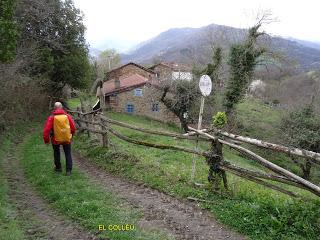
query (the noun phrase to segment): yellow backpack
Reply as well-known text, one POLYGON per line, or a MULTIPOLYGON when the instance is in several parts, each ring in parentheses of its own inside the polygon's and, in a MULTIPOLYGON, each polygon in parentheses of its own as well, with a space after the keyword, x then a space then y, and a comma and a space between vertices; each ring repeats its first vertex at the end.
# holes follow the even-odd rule
POLYGON ((61 144, 66 143, 70 143, 71 141, 72 135, 71 133, 69 121, 67 115, 63 114, 59 115, 55 115, 54 118, 54 125, 53 127, 54 137, 57 142, 57 143, 61 144))

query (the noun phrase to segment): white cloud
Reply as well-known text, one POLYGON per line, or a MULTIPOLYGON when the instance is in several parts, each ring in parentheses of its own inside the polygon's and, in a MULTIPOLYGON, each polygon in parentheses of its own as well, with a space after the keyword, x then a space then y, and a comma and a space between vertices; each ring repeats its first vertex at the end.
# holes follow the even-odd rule
POLYGON ((221 1, 213 0, 162 0, 158 1, 146 0, 115 0, 111 1, 99 0, 74 0, 77 7, 81 9, 85 15, 85 24, 87 27, 87 40, 94 47, 104 46, 113 47, 118 45, 122 49, 155 36, 161 32, 173 27, 199 27, 213 23, 238 27, 247 27, 253 23, 253 17, 258 11, 270 9, 279 21, 271 24, 266 27, 267 31, 272 34, 293 37, 307 40, 320 41, 320 29, 318 25, 320 21, 320 13, 319 15, 320 4, 320 0, 294 0, 290 1, 284 0, 243 0, 239 1, 225 0, 221 1))

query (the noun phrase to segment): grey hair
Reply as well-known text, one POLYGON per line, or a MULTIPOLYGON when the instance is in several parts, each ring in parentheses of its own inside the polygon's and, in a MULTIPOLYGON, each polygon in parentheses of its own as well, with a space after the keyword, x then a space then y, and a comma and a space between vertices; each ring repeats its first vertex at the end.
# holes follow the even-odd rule
POLYGON ((54 107, 54 109, 59 109, 63 108, 63 106, 61 102, 55 102, 54 107))

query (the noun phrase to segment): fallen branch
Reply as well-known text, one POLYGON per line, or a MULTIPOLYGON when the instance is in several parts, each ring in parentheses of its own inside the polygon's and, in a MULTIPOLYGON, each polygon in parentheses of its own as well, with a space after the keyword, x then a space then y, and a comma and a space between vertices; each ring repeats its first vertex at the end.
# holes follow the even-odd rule
POLYGON ((289 179, 285 177, 271 174, 268 174, 251 170, 242 168, 234 165, 228 162, 224 161, 221 166, 218 167, 226 171, 234 171, 250 176, 250 175, 257 178, 260 178, 268 180, 275 181, 293 186, 303 189, 308 190, 307 188, 302 185, 298 182, 292 179, 289 179))
POLYGON ((218 138, 216 137, 215 137, 205 132, 205 130, 198 130, 191 127, 188 127, 188 129, 192 130, 192 131, 196 133, 194 134, 199 134, 204 136, 210 139, 215 140, 218 138))
MULTIPOLYGON (((192 136, 197 135, 197 132, 189 132, 182 135, 186 136, 192 136)), ((198 130, 204 133, 205 133, 209 130, 207 129, 200 129, 202 130, 198 130)), ((188 126, 189 130, 190 129, 192 128, 188 126)))
POLYGON ((246 179, 250 181, 254 182, 272 189, 283 193, 293 197, 300 197, 297 194, 287 190, 280 187, 264 181, 255 177, 251 176, 235 171, 229 169, 230 172, 233 173, 233 174, 246 179))
POLYGON ((271 143, 260 140, 242 136, 225 132, 218 130, 215 131, 220 134, 231 139, 254 145, 260 147, 280 152, 283 152, 289 155, 293 155, 306 158, 312 160, 313 163, 320 164, 320 153, 318 153, 302 149, 294 148, 287 147, 282 145, 271 143))
POLYGON ((83 112, 70 110, 67 110, 68 113, 73 114, 79 114, 84 116, 87 115, 93 114, 98 112, 101 111, 101 108, 88 112, 83 113, 85 112, 83 112))
POLYGON ((317 195, 318 196, 320 196, 320 187, 306 180, 275 164, 269 161, 258 155, 247 149, 228 142, 223 140, 219 139, 219 142, 233 148, 249 157, 250 159, 254 160, 259 163, 265 167, 278 174, 284 175, 286 177, 294 180, 300 184, 304 186, 311 192, 317 195))
POLYGON ((181 151, 195 154, 201 156, 207 157, 208 154, 205 152, 191 149, 178 146, 174 146, 168 145, 158 144, 147 142, 142 141, 130 138, 121 134, 118 132, 110 128, 107 128, 110 133, 123 140, 134 144, 146 146, 161 149, 166 149, 177 150, 181 151))
POLYGON ((135 126, 130 125, 126 123, 121 122, 111 119, 107 118, 103 116, 100 116, 103 121, 116 125, 127 128, 142 132, 156 135, 167 136, 176 138, 180 139, 199 140, 206 141, 209 139, 203 138, 197 138, 189 136, 186 136, 182 134, 173 133, 164 131, 160 131, 142 128, 135 126))

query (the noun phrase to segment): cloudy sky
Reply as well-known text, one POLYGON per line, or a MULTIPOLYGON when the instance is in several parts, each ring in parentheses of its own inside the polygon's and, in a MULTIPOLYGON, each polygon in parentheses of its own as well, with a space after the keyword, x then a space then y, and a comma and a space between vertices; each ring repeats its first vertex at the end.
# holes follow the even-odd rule
POLYGON ((264 28, 270 34, 307 40, 320 42, 320 0, 314 0, 219 0, 135 0, 74 0, 77 7, 81 9, 85 16, 85 24, 87 28, 86 38, 91 47, 100 49, 111 48, 115 48, 121 51, 125 51, 139 42, 147 40, 170 28, 185 27, 200 27, 213 23, 237 27, 245 28, 251 25, 258 13, 267 10, 273 12, 273 18, 277 20, 264 28))

